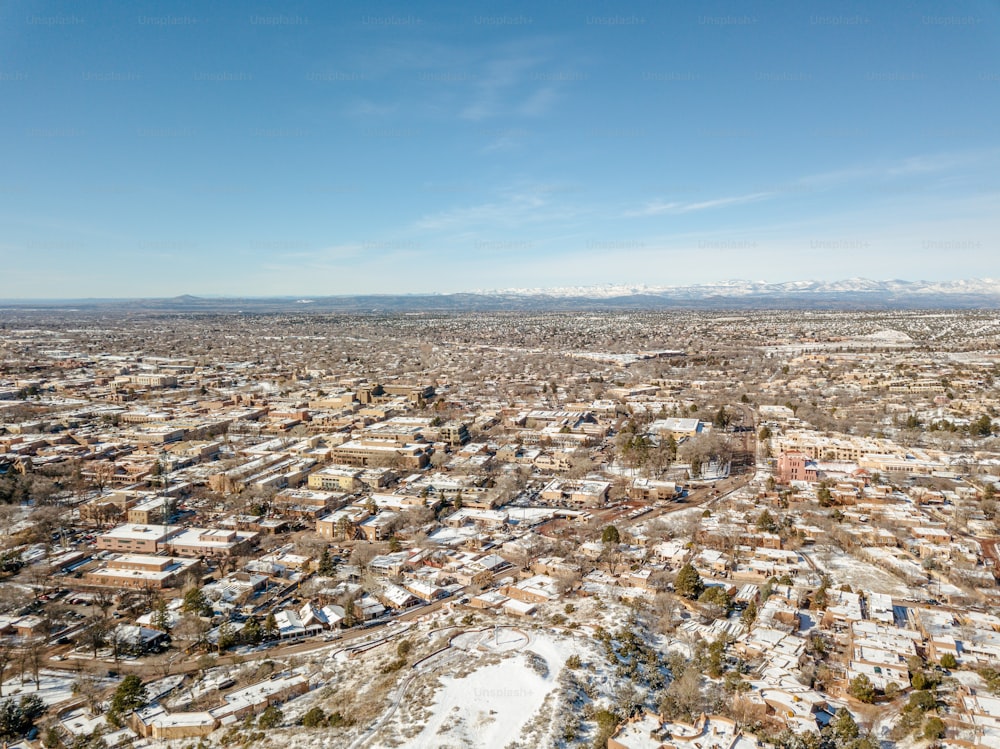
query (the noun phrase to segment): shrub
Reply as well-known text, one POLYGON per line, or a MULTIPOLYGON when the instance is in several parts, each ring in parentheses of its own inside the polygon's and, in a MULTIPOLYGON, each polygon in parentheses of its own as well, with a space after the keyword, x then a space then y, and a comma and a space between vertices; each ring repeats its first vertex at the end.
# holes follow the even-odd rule
POLYGON ((34 695, 26 695, 17 700, 10 698, 0 703, 0 739, 4 739, 3 746, 7 745, 6 739, 18 737, 30 731, 34 724, 35 719, 45 711, 45 706, 41 699, 34 695))
POLYGON ((257 723, 258 727, 265 730, 273 728, 277 726, 283 721, 284 717, 283 713, 278 707, 271 705, 266 708, 261 714, 257 723))
POLYGON ((324 711, 319 706, 315 706, 304 714, 301 720, 303 726, 309 728, 319 727, 325 725, 327 722, 327 717, 324 711))
POLYGON ((928 740, 935 740, 945 737, 946 728, 944 723, 940 718, 933 716, 926 721, 923 731, 923 737, 928 740))
POLYGON ((876 691, 874 686, 868 677, 864 674, 860 674, 850 681, 848 692, 851 696, 860 701, 866 703, 871 703, 875 701, 876 691))
POLYGON ((406 660, 402 658, 397 658, 382 667, 381 672, 384 674, 392 673, 402 669, 406 664, 406 660))
POLYGON ((725 589, 720 586, 711 586, 704 590, 704 592, 698 598, 698 602, 717 605, 728 612, 731 605, 731 600, 725 589))
POLYGON ((904 709, 909 712, 912 711, 926 712, 936 707, 936 701, 933 695, 929 691, 923 690, 919 690, 912 693, 908 702, 904 709))

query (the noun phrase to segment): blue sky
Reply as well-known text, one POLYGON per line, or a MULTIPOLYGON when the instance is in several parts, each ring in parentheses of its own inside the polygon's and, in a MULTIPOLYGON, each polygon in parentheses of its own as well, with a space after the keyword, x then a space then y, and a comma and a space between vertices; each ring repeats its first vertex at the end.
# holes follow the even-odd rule
POLYGON ((682 2, 386 3, 349 0, 332 3, 53 3, 10 1, 0 6, 0 247, 6 297, 172 296, 177 294, 276 295, 424 292, 620 283, 676 285, 740 278, 772 281, 863 277, 941 280, 1000 276, 1000 3, 990 0, 941 3, 682 2))

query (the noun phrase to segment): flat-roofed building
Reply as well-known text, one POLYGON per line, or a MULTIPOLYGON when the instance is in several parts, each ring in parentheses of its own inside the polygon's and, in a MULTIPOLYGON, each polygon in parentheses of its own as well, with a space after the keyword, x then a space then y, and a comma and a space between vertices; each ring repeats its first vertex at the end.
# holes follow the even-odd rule
POLYGON ((426 401, 434 397, 435 393, 435 388, 431 385, 406 384, 402 383, 386 383, 381 386, 383 393, 389 396, 405 396, 410 402, 415 403, 422 401, 426 401))
POLYGON ((142 524, 150 524, 161 523, 169 519, 165 517, 170 503, 170 499, 162 496, 155 496, 142 501, 128 509, 127 519, 129 523, 142 524))
POLYGON ((315 519, 325 514, 335 507, 343 503, 347 495, 341 492, 334 492, 310 489, 286 489, 275 495, 271 503, 273 510, 286 517, 315 519))
POLYGON ((154 372, 144 372, 128 375, 124 379, 124 383, 136 385, 143 387, 157 388, 176 387, 177 383, 177 379, 176 375, 154 372))
POLYGON ((84 579, 88 584, 106 587, 149 589, 160 589, 174 586, 180 582, 186 572, 197 564, 197 560, 137 554, 128 554, 109 559, 105 567, 86 573, 84 579))
POLYGON ((458 422, 447 422, 438 428, 438 436, 441 442, 445 442, 454 447, 458 447, 464 445, 469 442, 471 438, 466 424, 458 422))
POLYGON ((506 585, 499 592, 509 597, 526 603, 541 603, 559 599, 558 587, 555 579, 546 575, 536 575, 513 585, 506 585))
POLYGON ((392 441, 375 440, 362 438, 348 441, 334 448, 331 454, 334 462, 341 463, 351 466, 364 467, 375 465, 398 465, 411 469, 421 469, 428 464, 433 449, 428 444, 398 444, 392 441))
POLYGON ((169 712, 161 705, 155 704, 133 712, 129 717, 129 727, 141 737, 159 740, 169 740, 204 736, 213 732, 218 725, 218 720, 208 712, 169 712))
POLYGON ((818 470, 815 460, 811 459, 804 453, 797 451, 782 452, 778 459, 777 472, 780 481, 786 484, 793 481, 815 482, 818 477, 818 470))
POLYGON ((167 545, 171 553, 181 556, 196 557, 221 557, 238 555, 249 551, 257 539, 257 533, 225 529, 190 528, 171 538, 167 545))
POLYGON ((122 524, 111 530, 97 536, 95 543, 98 549, 128 553, 155 554, 165 548, 168 541, 182 531, 179 526, 135 524, 122 524))
POLYGON ((628 489, 628 495, 630 499, 637 499, 647 501, 669 500, 678 497, 682 492, 682 487, 672 481, 661 481, 639 477, 634 479, 628 489))
POLYGON ((363 486, 362 479, 363 470, 356 467, 342 466, 327 466, 310 474, 308 478, 308 488, 316 490, 351 492, 357 491, 363 486))
POLYGON ((543 488, 540 495, 543 500, 554 502, 566 502, 587 507, 599 506, 605 503, 611 486, 610 482, 590 480, 583 480, 575 481, 555 479, 543 488))
POLYGON ((358 526, 371 515, 366 508, 350 506, 335 511, 316 520, 316 532, 325 538, 332 540, 349 540, 356 537, 358 526))
POLYGON ((276 676, 231 693, 225 697, 225 705, 210 710, 210 715, 224 723, 229 719, 239 720, 249 715, 261 712, 269 706, 279 704, 293 697, 304 694, 309 691, 308 681, 303 676, 294 674, 276 676))
POLYGON ((654 421, 649 425, 649 432, 662 435, 672 435, 675 437, 692 437, 696 436, 702 432, 704 428, 704 424, 698 419, 694 418, 667 418, 654 421))
POLYGON ((399 516, 398 512, 388 511, 383 511, 376 515, 371 516, 367 518, 358 525, 358 529, 367 541, 380 541, 389 537, 394 529, 398 526, 399 516))

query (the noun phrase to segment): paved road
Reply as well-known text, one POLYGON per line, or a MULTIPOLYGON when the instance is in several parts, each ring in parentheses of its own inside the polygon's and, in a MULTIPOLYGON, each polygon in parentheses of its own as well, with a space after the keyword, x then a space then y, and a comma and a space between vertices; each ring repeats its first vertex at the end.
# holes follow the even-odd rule
MULTIPOLYGON (((321 649, 341 646, 365 638, 375 640, 390 627, 400 622, 409 622, 437 611, 456 596, 409 610, 384 624, 373 627, 347 630, 340 638, 330 641, 325 638, 329 635, 318 636, 297 642, 248 653, 231 653, 217 657, 215 662, 219 665, 229 665, 244 661, 254 655, 270 658, 299 655, 321 649)), ((136 673, 147 677, 153 668, 158 676, 194 673, 201 670, 197 658, 187 657, 171 663, 166 672, 150 660, 112 662, 107 660, 77 659, 56 661, 46 660, 45 668, 65 670, 72 664, 83 664, 88 671, 114 670, 121 674, 136 673)), ((455 594, 459 599, 466 591, 455 594)))

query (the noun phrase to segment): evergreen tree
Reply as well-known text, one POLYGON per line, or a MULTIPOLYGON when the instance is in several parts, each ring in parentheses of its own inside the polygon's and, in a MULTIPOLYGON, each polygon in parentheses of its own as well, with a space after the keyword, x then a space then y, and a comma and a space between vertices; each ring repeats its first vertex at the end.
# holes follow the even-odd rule
POLYGON ((209 616, 212 612, 212 608, 201 589, 197 587, 191 587, 184 595, 182 606, 182 610, 188 613, 193 613, 199 616, 209 616))
POLYGON ((303 726, 308 728, 324 726, 327 721, 327 717, 322 709, 318 706, 315 706, 304 714, 301 720, 303 726))
POLYGON ((269 612, 265 620, 263 627, 263 633, 264 639, 273 639, 277 637, 279 632, 275 616, 273 612, 269 612))
POLYGON ((696 569, 690 563, 686 563, 679 571, 675 583, 675 592, 679 595, 692 600, 696 599, 701 595, 705 588, 700 576, 696 569))
POLYGON ((992 434, 993 426, 989 415, 984 414, 980 418, 973 421, 969 424, 969 431, 972 436, 989 436, 992 434))
POLYGON ((278 707, 271 705, 263 711, 258 719, 258 727, 262 729, 270 729, 276 727, 283 721, 284 717, 283 713, 278 707))
POLYGON ((875 687, 870 680, 865 674, 860 674, 850 681, 848 691, 850 695, 861 702, 868 703, 874 702, 876 695, 875 687))
POLYGON ((817 499, 821 507, 829 507, 833 502, 833 498, 829 487, 825 482, 821 482, 817 490, 817 499))
POLYGON ((937 716, 929 717, 924 725, 923 734, 924 739, 929 740, 934 740, 944 738, 946 731, 946 727, 943 721, 937 716))
POLYGON ((820 587, 813 596, 811 608, 815 610, 825 610, 828 604, 828 590, 829 584, 828 580, 825 576, 820 587))
POLYGON ((17 700, 11 698, 0 702, 0 738, 5 746, 8 738, 17 738, 29 732, 33 726, 35 719, 45 711, 45 703, 36 695, 26 695, 17 700))
POLYGON ((250 617, 246 623, 240 634, 244 643, 256 645, 260 643, 263 638, 263 634, 260 623, 255 617, 250 617))
POLYGON ((721 406, 713 419, 713 425, 718 428, 725 429, 729 424, 731 420, 731 416, 727 412, 724 406, 721 406))
POLYGON ((712 606, 718 607, 717 616, 727 616, 732 604, 732 600, 724 588, 720 586, 709 586, 699 595, 697 600, 702 603, 712 606))
POLYGON ((328 549, 324 548, 319 561, 318 568, 318 573, 323 576, 332 576, 334 573, 334 566, 332 558, 328 549))
POLYGON ((846 708, 839 708, 830 724, 831 730, 836 740, 838 745, 844 745, 859 736, 859 728, 856 723, 851 714, 846 708))
POLYGON ((677 459, 678 442, 671 433, 666 439, 665 443, 670 463, 677 459))
POLYGON ((757 529, 763 532, 773 533, 778 530, 778 526, 774 518, 768 510, 764 509, 760 514, 756 522, 757 529))
POLYGON ((133 711, 142 707, 146 704, 148 698, 144 687, 139 677, 131 673, 124 678, 117 688, 112 698, 106 716, 109 723, 116 726, 121 726, 123 719, 133 711))
POLYGON ((237 639, 235 631, 229 621, 224 621, 219 627, 217 635, 217 644, 218 652, 221 653, 236 644, 237 639))
POLYGON ((161 598, 157 602, 153 615, 151 623, 154 628, 168 633, 170 629, 170 619, 168 609, 165 601, 161 598))

